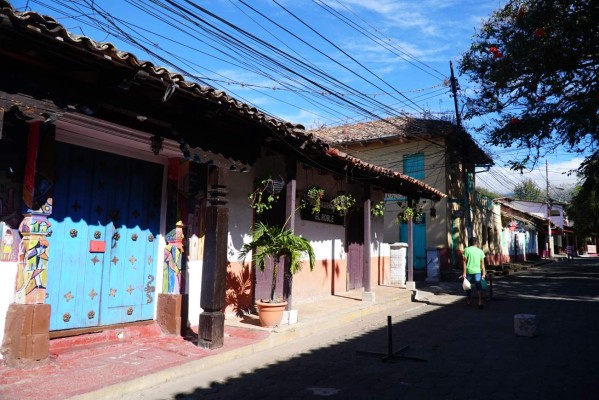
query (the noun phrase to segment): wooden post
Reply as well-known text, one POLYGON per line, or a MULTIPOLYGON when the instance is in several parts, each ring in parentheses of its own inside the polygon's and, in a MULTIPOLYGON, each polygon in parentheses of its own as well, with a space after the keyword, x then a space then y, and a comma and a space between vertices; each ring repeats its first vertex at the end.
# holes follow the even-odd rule
POLYGON ((202 279, 202 288, 200 304, 204 311, 200 314, 198 346, 210 349, 216 349, 223 346, 224 336, 224 314, 222 310, 225 304, 227 257, 228 227, 227 188, 229 171, 225 168, 210 167, 208 178, 209 187, 208 192, 209 196, 208 200, 209 204, 206 211, 206 227, 202 279))
MULTIPOLYGON (((286 196, 285 217, 288 218, 286 228, 294 232, 295 228, 296 191, 296 179, 292 179, 287 183, 286 192, 286 196)), ((284 281, 284 286, 283 291, 287 302, 286 309, 288 311, 292 310, 292 296, 293 276, 290 272, 289 263, 285 256, 284 281)))
POLYGON ((414 245, 413 238, 413 218, 409 218, 408 221, 408 278, 408 282, 414 282, 413 257, 414 253, 413 249, 414 245))
POLYGON ((371 214, 370 216, 371 201, 368 197, 364 202, 364 230, 363 265, 363 272, 364 292, 371 292, 371 255, 370 251, 371 247, 371 214))

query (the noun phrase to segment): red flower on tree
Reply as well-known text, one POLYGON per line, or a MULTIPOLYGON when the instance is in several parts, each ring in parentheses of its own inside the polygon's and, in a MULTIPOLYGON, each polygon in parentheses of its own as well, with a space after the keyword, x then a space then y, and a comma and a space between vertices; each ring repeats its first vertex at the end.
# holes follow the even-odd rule
POLYGON ((489 49, 489 52, 493 54, 493 58, 496 59, 503 57, 503 54, 499 51, 497 47, 493 46, 492 45, 489 49))
POLYGON ((511 123, 514 124, 518 124, 522 121, 519 118, 515 117, 511 119, 511 123))
POLYGON ((537 28, 534 33, 534 36, 537 38, 543 38, 547 36, 546 31, 543 29, 545 28, 537 28))

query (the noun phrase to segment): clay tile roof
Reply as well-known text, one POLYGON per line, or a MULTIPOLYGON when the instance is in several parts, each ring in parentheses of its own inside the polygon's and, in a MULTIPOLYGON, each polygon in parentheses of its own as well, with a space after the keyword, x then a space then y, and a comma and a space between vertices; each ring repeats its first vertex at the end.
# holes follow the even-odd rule
POLYGON ((87 52, 117 64, 129 66, 146 72, 153 77, 162 80, 166 86, 174 83, 180 88, 206 100, 229 105, 229 111, 234 112, 248 120, 252 120, 286 136, 302 140, 320 153, 324 157, 330 157, 345 165, 349 163, 351 167, 370 175, 372 180, 378 176, 397 181, 395 185, 403 183, 407 190, 420 193, 424 197, 446 197, 443 193, 432 187, 412 178, 387 169, 373 165, 331 148, 327 142, 311 132, 307 132, 303 125, 290 123, 269 115, 247 104, 241 102, 220 90, 193 82, 186 81, 183 75, 171 72, 167 68, 156 66, 148 61, 140 61, 134 54, 118 50, 113 44, 94 41, 88 37, 70 33, 52 17, 33 12, 20 12, 15 10, 7 0, 0 0, 0 16, 6 16, 15 27, 34 30, 47 37, 61 41, 73 48, 87 52))
POLYGON ((455 126, 447 121, 421 119, 403 116, 364 122, 323 128, 311 130, 312 133, 326 141, 333 144, 346 144, 385 139, 442 136, 446 135, 455 130, 455 126))
POLYGON ((447 142, 458 143, 464 155, 478 165, 492 165, 493 161, 476 143, 470 135, 464 130, 459 128, 449 121, 417 118, 401 116, 359 123, 316 129, 309 132, 334 146, 393 139, 420 139, 445 138, 447 142))

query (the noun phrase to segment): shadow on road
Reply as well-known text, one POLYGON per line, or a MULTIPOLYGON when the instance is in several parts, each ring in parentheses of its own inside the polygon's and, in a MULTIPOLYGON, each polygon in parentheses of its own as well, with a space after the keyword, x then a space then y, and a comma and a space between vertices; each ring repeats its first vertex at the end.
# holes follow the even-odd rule
POLYGON ((560 262, 542 266, 495 281, 495 299, 487 302, 483 311, 461 301, 445 306, 426 306, 392 325, 394 349, 410 345, 402 354, 424 358, 427 362, 416 362, 404 359, 384 363, 377 357, 359 354, 358 349, 385 353, 387 349, 386 315, 381 314, 381 325, 353 337, 343 338, 331 345, 304 353, 285 361, 271 364, 234 378, 212 383, 209 388, 197 388, 191 393, 179 393, 176 399, 313 399, 325 397, 337 399, 597 399, 599 391, 596 363, 599 358, 599 347, 596 343, 599 333, 599 260, 579 260, 575 263, 560 262), (538 320, 538 336, 534 338, 515 336, 513 316, 520 313, 535 314, 538 320))

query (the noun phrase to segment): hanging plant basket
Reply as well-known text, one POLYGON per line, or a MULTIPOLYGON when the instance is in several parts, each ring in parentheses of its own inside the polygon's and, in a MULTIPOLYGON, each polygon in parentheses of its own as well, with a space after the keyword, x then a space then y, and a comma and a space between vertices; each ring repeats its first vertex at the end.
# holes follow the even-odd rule
POLYGON ((399 213, 398 213, 396 221, 399 223, 406 222, 410 220, 414 217, 414 211, 411 207, 406 207, 404 210, 399 213))
POLYGON ((265 180, 262 181, 264 185, 265 188, 265 192, 269 194, 278 194, 282 191, 285 186, 285 182, 283 178, 281 177, 277 177, 279 178, 269 178, 265 180))
POLYGON ((356 201, 354 197, 350 194, 340 194, 331 200, 331 204, 336 212, 342 215, 346 215, 350 209, 354 206, 356 201))
POLYGON ((383 201, 379 201, 381 202, 376 203, 371 206, 371 212, 372 216, 382 216, 384 215, 385 207, 385 202, 383 201))
POLYGON ((262 214, 263 212, 272 208, 274 204, 279 198, 279 194, 285 185, 284 180, 280 177, 276 179, 269 177, 257 183, 254 191, 248 195, 248 199, 252 208, 254 208, 257 214, 262 214))
POLYGON ((305 195, 305 201, 307 205, 311 206, 311 210, 312 214, 316 214, 320 212, 321 201, 325 193, 324 189, 317 186, 311 186, 306 190, 305 195))

